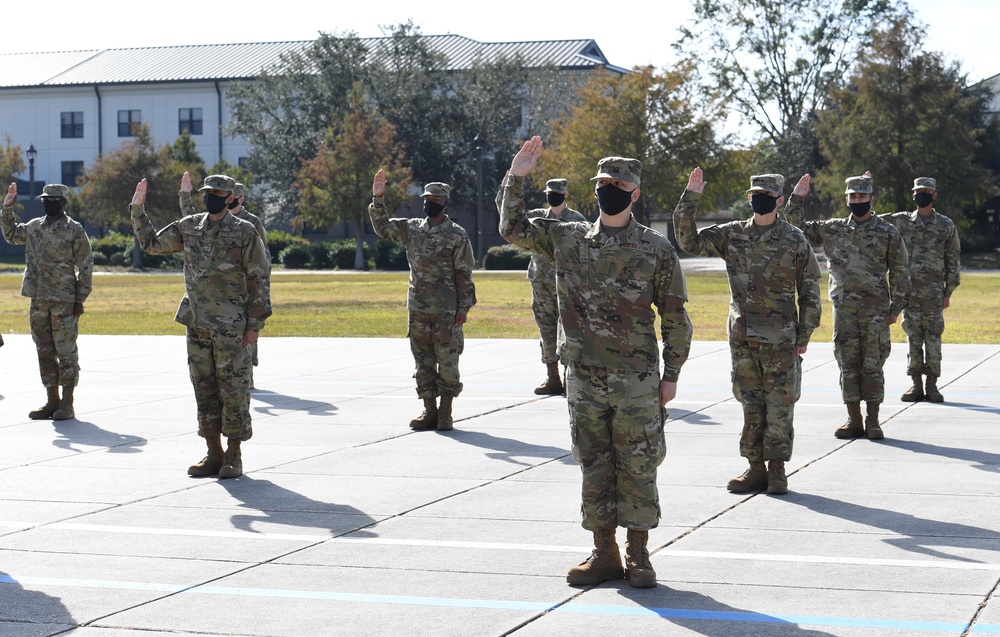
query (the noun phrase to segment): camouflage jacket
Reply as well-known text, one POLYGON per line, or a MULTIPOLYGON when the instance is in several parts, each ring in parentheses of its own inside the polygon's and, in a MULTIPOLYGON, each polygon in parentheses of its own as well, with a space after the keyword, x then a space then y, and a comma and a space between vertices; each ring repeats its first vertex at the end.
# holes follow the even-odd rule
POLYGON ((466 231, 446 215, 442 223, 433 226, 426 218, 389 218, 382 197, 375 197, 369 207, 369 214, 376 233, 382 238, 403 244, 410 267, 408 298, 408 309, 412 312, 439 314, 467 314, 476 303, 476 294, 472 274, 475 264, 472 247, 466 231))
POLYGON ((626 228, 612 238, 606 235, 600 222, 563 222, 526 216, 523 201, 524 178, 511 175, 502 192, 499 232, 509 242, 532 251, 555 263, 558 270, 557 295, 561 325, 558 347, 560 358, 580 364, 640 372, 656 370, 659 360, 656 339, 654 305, 660 315, 664 380, 676 381, 689 353, 693 329, 683 304, 687 299, 685 281, 676 253, 666 237, 638 223, 632 218, 626 228))
MULTIPOLYGON (((544 280, 551 284, 555 284, 556 270, 554 264, 548 261, 535 251, 532 255, 527 271, 527 279, 531 281, 538 280, 544 280)), ((583 222, 587 219, 580 213, 567 206, 559 216, 551 214, 551 208, 534 209, 527 212, 525 216, 529 218, 542 218, 565 222, 583 222)))
POLYGON ((133 228, 143 250, 152 255, 165 255, 183 251, 186 293, 179 306, 174 320, 189 327, 217 330, 230 330, 237 336, 247 329, 261 331, 272 312, 269 295, 263 283, 267 271, 263 245, 252 225, 228 213, 216 224, 210 224, 207 212, 185 216, 157 232, 142 207, 130 206, 133 228))
MULTIPOLYGON (((813 332, 820 325, 821 309, 819 278, 820 270, 812 249, 802 232, 780 218, 759 236, 754 231, 753 220, 735 221, 698 230, 695 221, 696 207, 702 194, 685 190, 673 214, 674 227, 680 249, 694 255, 720 257, 725 259, 731 293, 728 327, 730 338, 779 344, 807 345, 813 332)), ((789 199, 785 209, 802 204, 789 199)))
POLYGON ((920 301, 927 302, 940 308, 943 298, 949 297, 960 284, 960 240, 954 224, 949 218, 934 211, 928 217, 921 217, 917 211, 880 215, 882 219, 894 225, 900 233, 909 253, 909 266, 911 283, 910 306, 920 301))
POLYGON ((93 258, 90 241, 82 225, 65 214, 56 222, 47 224, 47 217, 34 218, 26 223, 20 223, 13 212, 13 207, 3 206, 0 215, 0 224, 4 238, 10 245, 26 245, 25 259, 26 265, 20 295, 41 300, 78 303, 84 303, 92 290, 93 258))
POLYGON ((829 296, 835 307, 858 308, 863 307, 884 312, 888 315, 896 315, 906 307, 910 290, 907 250, 899 233, 893 225, 874 215, 866 222, 858 225, 851 216, 826 220, 802 221, 802 208, 793 206, 786 211, 789 222, 801 229, 810 241, 823 247, 829 264, 830 273, 829 296))

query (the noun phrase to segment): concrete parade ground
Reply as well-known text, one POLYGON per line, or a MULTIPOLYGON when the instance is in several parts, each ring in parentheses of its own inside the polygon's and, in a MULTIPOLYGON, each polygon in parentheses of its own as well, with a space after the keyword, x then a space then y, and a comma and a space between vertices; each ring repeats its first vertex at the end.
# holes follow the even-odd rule
POLYGON ((532 395, 544 372, 535 340, 469 340, 461 361, 465 390, 455 402, 455 432, 411 432, 406 423, 422 409, 413 389, 411 354, 406 339, 262 338, 253 399, 254 437, 243 446, 244 477, 228 481, 189 478, 185 468, 203 456, 182 337, 80 336, 81 375, 74 421, 30 421, 26 413, 44 402, 33 345, 28 335, 8 335, 0 363, 0 637, 161 637, 224 635, 263 637, 349 636, 530 637, 647 635, 760 636, 954 636, 1000 634, 1000 345, 945 345, 942 387, 946 403, 901 403, 898 396, 908 387, 904 344, 893 344, 882 416, 885 441, 837 440, 832 433, 845 419, 831 343, 813 343, 805 356, 802 397, 796 408, 796 438, 787 496, 729 494, 725 482, 747 468, 737 453, 742 411, 731 395, 728 345, 696 341, 669 411, 667 457, 658 474, 663 518, 649 542, 659 584, 655 589, 633 589, 623 580, 582 589, 566 585, 566 570, 588 556, 593 539, 580 525, 580 472, 570 455, 566 399, 532 395))

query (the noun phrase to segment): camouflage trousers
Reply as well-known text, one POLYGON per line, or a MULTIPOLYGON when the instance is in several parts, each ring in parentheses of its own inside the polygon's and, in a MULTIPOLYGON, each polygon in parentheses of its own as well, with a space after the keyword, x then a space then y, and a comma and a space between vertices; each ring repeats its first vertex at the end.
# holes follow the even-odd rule
POLYGON ((833 331, 834 353, 840 369, 840 383, 843 401, 847 403, 860 401, 880 403, 884 400, 884 379, 883 366, 889 355, 891 347, 889 327, 885 311, 858 307, 835 307, 834 312, 834 327, 833 331))
POLYGON ((913 310, 908 309, 903 311, 902 327, 907 336, 908 344, 907 375, 930 375, 938 377, 941 375, 942 345, 942 336, 945 326, 943 311, 939 309, 928 309, 921 308, 913 310))
POLYGON ((229 438, 248 440, 252 437, 252 429, 250 411, 250 385, 251 362, 250 349, 242 345, 243 334, 221 330, 213 330, 188 327, 187 332, 187 349, 189 372, 194 389, 198 413, 199 435, 206 437, 220 433, 229 438))
POLYGON ((567 375, 567 390, 573 455, 582 468, 582 520, 584 528, 593 531, 621 526, 636 530, 648 530, 657 526, 661 513, 656 482, 657 468, 663 461, 666 450, 664 427, 666 412, 659 407, 659 377, 655 370, 640 372, 617 370, 571 363, 567 375))
POLYGON ((799 399, 801 384, 801 358, 795 353, 795 344, 777 344, 731 339, 733 396, 743 405, 744 423, 739 445, 740 454, 751 462, 791 459, 794 439, 793 419, 795 402, 799 399))
POLYGON ((555 282, 542 278, 531 280, 532 292, 532 310, 540 335, 540 345, 542 353, 542 362, 546 364, 558 362, 557 341, 559 317, 555 282))
POLYGON ((439 396, 457 397, 461 393, 463 385, 460 381, 459 358, 464 349, 464 335, 463 328, 454 324, 454 313, 449 315, 418 312, 409 312, 408 335, 415 364, 416 391, 420 398, 433 398, 439 396))
POLYGON ((79 360, 77 343, 79 318, 73 314, 74 303, 42 300, 32 298, 29 308, 29 321, 32 338, 35 344, 39 363, 39 369, 43 387, 54 387, 71 385, 75 387, 79 379, 79 360))

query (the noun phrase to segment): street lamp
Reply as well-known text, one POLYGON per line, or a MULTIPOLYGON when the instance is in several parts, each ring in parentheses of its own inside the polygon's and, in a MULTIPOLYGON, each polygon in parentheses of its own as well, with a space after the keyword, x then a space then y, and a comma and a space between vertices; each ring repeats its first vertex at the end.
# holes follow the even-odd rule
POLYGON ((476 238, 476 254, 480 263, 483 263, 483 252, 482 231, 480 225, 483 209, 483 193, 482 170, 482 152, 485 142, 485 138, 479 133, 473 140, 477 158, 477 200, 476 215, 474 227, 476 238))
POLYGON ((32 142, 26 152, 29 163, 29 201, 34 199, 35 174, 34 171, 35 158, 37 157, 37 151, 32 142))

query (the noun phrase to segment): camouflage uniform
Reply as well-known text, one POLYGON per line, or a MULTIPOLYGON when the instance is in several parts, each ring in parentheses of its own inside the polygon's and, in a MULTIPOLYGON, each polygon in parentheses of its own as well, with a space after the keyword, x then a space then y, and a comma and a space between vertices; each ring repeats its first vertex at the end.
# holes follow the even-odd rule
MULTIPOLYGON (((249 349, 241 345, 247 329, 261 331, 272 312, 268 292, 264 285, 267 267, 263 245, 252 225, 227 213, 217 224, 210 221, 208 212, 185 216, 157 231, 141 206, 130 206, 133 229, 144 251, 155 256, 184 252, 186 294, 180 303, 174 320, 187 327, 187 348, 189 368, 198 408, 199 435, 208 438, 220 432, 229 439, 248 440, 252 435, 249 386, 251 362, 249 349)), ((206 178, 206 186, 230 191, 234 182, 229 178, 215 175, 206 178)))
MULTIPOLYGON (((524 178, 510 175, 501 195, 500 233, 508 241, 537 253, 554 264, 559 273, 556 283, 561 327, 558 343, 558 356, 569 365, 567 391, 573 452, 583 471, 582 504, 583 528, 596 532, 621 526, 641 532, 658 526, 660 511, 655 473, 665 454, 664 424, 666 415, 657 402, 660 377, 653 305, 659 311, 663 349, 663 380, 676 382, 690 349, 692 327, 685 309, 686 286, 676 253, 665 236, 637 223, 634 218, 616 236, 610 236, 600 222, 563 222, 526 216, 523 201, 524 178)), ((637 160, 606 158, 599 165, 599 178, 609 170, 631 173, 629 180, 637 184, 641 167, 637 160)))
MULTIPOLYGON (((532 311, 540 333, 540 345, 542 353, 542 363, 558 363, 557 338, 559 319, 556 289, 556 267, 537 253, 533 253, 527 271, 527 276, 532 288, 532 311)), ((525 217, 552 219, 565 222, 581 222, 586 220, 582 214, 570 208, 566 207, 558 216, 553 214, 550 208, 534 209, 526 213, 525 217)), ((562 179, 548 180, 546 192, 566 192, 566 180, 562 179)))
MULTIPOLYGON (((46 388, 76 386, 79 379, 78 342, 78 318, 74 313, 74 304, 84 304, 92 289, 93 258, 90 241, 82 225, 63 213, 55 222, 44 216, 19 224, 12 207, 3 206, 0 221, 5 240, 12 245, 26 245, 26 266, 20 295, 31 298, 29 313, 30 330, 37 350, 41 380, 46 388)), ((51 197, 68 197, 69 187, 59 184, 45 185, 39 199, 51 197)))
MULTIPOLYGON (((416 391, 420 398, 457 397, 464 387, 460 381, 459 358, 464 348, 463 326, 455 324, 456 315, 466 315, 476 302, 475 286, 471 275, 475 265, 472 247, 466 231, 444 214, 442 223, 434 225, 426 218, 389 218, 383 196, 376 196, 369 207, 369 214, 376 233, 382 238, 403 244, 410 267, 408 298, 408 335, 415 364, 416 391)), ((448 197, 451 187, 439 182, 433 182, 425 187, 425 194, 448 197)))
MULTIPOLYGON (((248 211, 242 204, 239 211, 232 216, 251 223, 254 227, 263 244, 266 264, 266 271, 262 283, 266 296, 270 299, 270 279, 272 263, 272 256, 269 250, 268 240, 266 230, 260 217, 248 211)), ((191 215, 197 212, 190 192, 180 191, 179 196, 179 203, 182 214, 191 215)), ((259 362, 258 355, 258 340, 249 345, 253 366, 258 366, 259 362)), ((237 198, 246 197, 246 185, 236 182, 233 192, 237 198)))
MULTIPOLYGON (((840 383, 844 403, 881 403, 884 398, 884 381, 883 366, 890 352, 890 334, 888 318, 905 308, 910 289, 907 250, 897 229, 876 215, 859 225, 852 217, 813 221, 802 221, 801 208, 793 207, 787 211, 788 220, 802 230, 810 241, 823 247, 829 263, 830 273, 829 297, 834 307, 834 351, 840 370, 840 383)), ((847 180, 849 192, 872 192, 871 177, 852 177, 847 180)))
MULTIPOLYGON (((908 250, 911 287, 908 304, 903 313, 902 327, 907 336, 909 345, 907 375, 927 375, 937 377, 941 376, 942 336, 944 329, 943 300, 951 296, 960 283, 960 240, 953 221, 932 209, 932 213, 924 218, 918 211, 880 215, 882 219, 894 225, 899 231, 908 250)), ((931 178, 919 178, 914 181, 914 190, 921 189, 936 190, 936 181, 931 178)))
MULTIPOLYGON (((732 295, 727 329, 731 348, 733 393, 743 406, 745 416, 739 452, 751 462, 791 459, 794 438, 793 421, 794 404, 799 398, 801 378, 800 358, 795 351, 797 347, 808 345, 812 333, 820 324, 821 308, 819 286, 820 270, 812 249, 801 231, 779 218, 771 226, 755 228, 754 220, 737 221, 696 230, 695 215, 701 193, 685 190, 674 212, 674 227, 680 249, 695 255, 725 258, 732 295)), ((779 175, 753 176, 752 183, 780 196, 784 179, 779 175)), ((785 209, 801 208, 802 197, 792 197, 785 209)))

